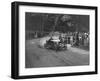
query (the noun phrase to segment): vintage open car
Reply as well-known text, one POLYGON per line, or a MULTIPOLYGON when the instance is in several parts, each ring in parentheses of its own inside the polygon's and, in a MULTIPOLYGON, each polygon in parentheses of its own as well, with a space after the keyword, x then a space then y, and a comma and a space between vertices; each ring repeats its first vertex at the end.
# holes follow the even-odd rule
POLYGON ((61 39, 55 39, 49 38, 51 39, 47 40, 44 46, 45 46, 45 48, 54 50, 58 51, 62 50, 66 50, 67 48, 67 44, 64 43, 66 42, 59 40, 61 39))

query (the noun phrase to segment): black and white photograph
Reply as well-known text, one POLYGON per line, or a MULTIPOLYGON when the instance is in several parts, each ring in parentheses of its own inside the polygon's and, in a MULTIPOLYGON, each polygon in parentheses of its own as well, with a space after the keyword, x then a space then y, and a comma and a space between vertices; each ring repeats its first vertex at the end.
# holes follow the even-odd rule
POLYGON ((16 79, 33 78, 51 77, 62 76, 82 75, 89 74, 97 74, 97 7, 91 6, 70 5, 52 4, 40 3, 14 2, 12 4, 12 58, 11 62, 12 66, 12 68, 11 75, 12 73, 12 78, 16 79))
POLYGON ((90 39, 89 24, 89 15, 83 15, 65 14, 56 14, 42 13, 38 13, 26 12, 25 15, 25 67, 27 68, 31 68, 48 67, 65 66, 78 66, 89 65, 89 57, 90 53, 89 50, 90 39))

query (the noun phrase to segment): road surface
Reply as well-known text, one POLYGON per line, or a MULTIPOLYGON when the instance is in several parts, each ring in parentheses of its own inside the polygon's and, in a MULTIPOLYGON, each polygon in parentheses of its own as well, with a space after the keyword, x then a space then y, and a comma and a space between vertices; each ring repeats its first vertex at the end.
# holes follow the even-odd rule
POLYGON ((25 66, 26 68, 30 68, 45 67, 49 67, 64 66, 72 66, 85 65, 89 65, 89 51, 73 47, 70 47, 69 45, 68 50, 63 51, 59 51, 57 52, 53 50, 48 50, 44 48, 39 47, 38 43, 39 39, 34 39, 32 40, 28 40, 26 41, 25 54, 25 66))

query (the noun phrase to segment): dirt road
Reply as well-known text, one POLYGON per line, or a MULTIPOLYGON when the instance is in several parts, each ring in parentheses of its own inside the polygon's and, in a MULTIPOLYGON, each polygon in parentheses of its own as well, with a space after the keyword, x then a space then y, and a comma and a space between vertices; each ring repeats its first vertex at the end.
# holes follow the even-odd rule
POLYGON ((72 47, 68 47, 68 50, 64 51, 59 51, 57 52, 53 50, 48 50, 44 48, 39 47, 38 43, 39 39, 35 39, 31 40, 27 40, 26 43, 26 50, 25 48, 26 52, 25 50, 26 54, 25 59, 26 63, 25 61, 26 68, 41 67, 48 67, 63 66, 71 66, 84 65, 88 65, 89 63, 89 51, 83 50, 78 48, 72 47))

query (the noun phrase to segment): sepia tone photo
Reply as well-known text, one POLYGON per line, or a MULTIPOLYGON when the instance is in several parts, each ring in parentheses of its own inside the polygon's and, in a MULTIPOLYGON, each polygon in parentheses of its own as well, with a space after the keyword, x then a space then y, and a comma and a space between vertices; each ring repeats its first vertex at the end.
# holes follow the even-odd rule
POLYGON ((44 13, 40 13, 26 12, 25 15, 25 68, 35 68, 46 67, 50 67, 73 66, 78 66, 89 65, 89 46, 90 42, 89 21, 89 15, 70 14, 60 14, 44 13))

